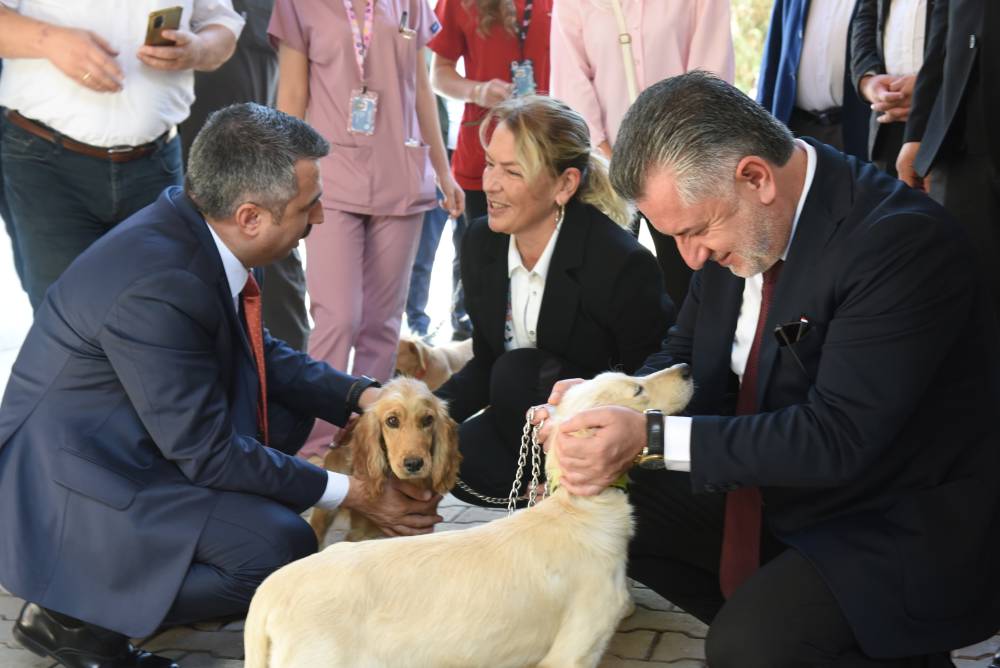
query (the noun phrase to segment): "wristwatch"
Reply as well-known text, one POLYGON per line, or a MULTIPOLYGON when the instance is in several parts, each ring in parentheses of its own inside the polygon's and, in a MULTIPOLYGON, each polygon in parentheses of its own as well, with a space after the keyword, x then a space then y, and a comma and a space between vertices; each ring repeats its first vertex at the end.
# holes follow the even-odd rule
POLYGON ((380 388, 381 384, 376 379, 363 375, 358 377, 350 387, 346 397, 346 404, 348 411, 348 416, 352 413, 362 413, 363 411, 358 403, 363 392, 370 387, 380 388))
POLYGON ((635 463, 642 468, 652 470, 665 469, 664 452, 664 413, 658 409, 646 409, 644 413, 646 420, 646 431, 647 435, 646 444, 642 451, 637 456, 635 463))

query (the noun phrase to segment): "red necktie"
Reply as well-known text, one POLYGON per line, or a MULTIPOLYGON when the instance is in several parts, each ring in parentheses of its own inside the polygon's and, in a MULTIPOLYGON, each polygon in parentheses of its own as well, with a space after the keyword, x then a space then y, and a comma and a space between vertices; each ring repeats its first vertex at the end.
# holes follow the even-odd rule
MULTIPOLYGON (((728 599, 737 588, 758 569, 760 560, 761 500, 759 489, 755 487, 746 487, 728 493, 726 499, 720 570, 720 584, 723 595, 728 599)), ((736 415, 751 415, 757 411, 756 387, 758 376, 760 349, 772 296, 783 262, 779 261, 764 273, 761 303, 755 335, 751 346, 737 399, 736 415)))
POLYGON ((260 389, 257 410, 258 424, 265 446, 268 441, 266 370, 264 355, 261 296, 259 286, 251 272, 241 293, 245 320, 258 375, 260 389))

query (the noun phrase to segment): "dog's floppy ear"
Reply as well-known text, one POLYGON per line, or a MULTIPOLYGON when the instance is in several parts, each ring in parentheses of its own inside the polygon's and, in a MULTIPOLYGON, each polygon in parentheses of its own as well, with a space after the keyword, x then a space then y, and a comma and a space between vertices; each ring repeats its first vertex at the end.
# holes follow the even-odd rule
POLYGON ((449 415, 444 402, 439 402, 435 412, 434 435, 434 451, 432 461, 432 484, 435 492, 443 494, 447 492, 455 485, 462 457, 459 451, 458 425, 449 415))
POLYGON ((370 494, 373 498, 381 495, 385 479, 385 474, 388 466, 381 443, 381 427, 380 420, 377 410, 371 408, 360 416, 350 438, 350 445, 352 449, 353 467, 353 475, 367 482, 370 494))
POLYGON ((425 372, 427 369, 427 360, 425 346, 422 342, 416 341, 409 341, 408 343, 412 348, 417 357, 419 369, 421 373, 425 372))

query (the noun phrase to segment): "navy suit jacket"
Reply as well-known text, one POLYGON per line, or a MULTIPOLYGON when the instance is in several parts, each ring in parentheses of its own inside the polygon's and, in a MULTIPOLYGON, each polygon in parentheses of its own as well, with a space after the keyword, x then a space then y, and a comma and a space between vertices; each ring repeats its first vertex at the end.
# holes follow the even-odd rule
MULTIPOLYGON (((674 320, 675 310, 665 291, 657 260, 627 232, 594 207, 573 199, 566 207, 564 219, 552 256, 538 319, 538 348, 560 358, 585 378, 615 368, 632 373, 657 346, 674 320)), ((451 416, 460 422, 489 404, 492 364, 504 353, 504 327, 508 298, 508 257, 509 235, 492 232, 485 217, 474 221, 463 239, 462 276, 466 306, 473 325, 474 358, 436 392, 448 401, 451 416)))
POLYGON ((696 390, 692 403, 691 480, 694 493, 722 492, 749 485, 761 487, 766 524, 776 537, 811 560, 834 593, 865 652, 874 657, 915 655, 961 647, 990 636, 1000 625, 998 550, 1000 546, 1000 437, 995 408, 1000 404, 999 337, 986 284, 978 277, 969 243, 959 226, 938 204, 878 170, 816 142, 819 164, 774 294, 764 331, 805 316, 811 327, 796 345, 781 347, 770 334, 762 340, 757 393, 759 414, 735 417, 730 353, 745 282, 712 262, 696 273, 678 319, 661 351, 649 359, 641 374, 679 362, 691 363, 696 390))
MULTIPOLYGON (((768 32, 766 37, 758 82, 758 102, 784 123, 789 123, 796 99, 798 70, 801 58, 805 27, 809 11, 809 0, 776 0, 773 6, 768 32)), ((870 108, 862 102, 851 80, 849 48, 850 34, 844 47, 846 55, 842 114, 842 127, 845 152, 867 160, 868 153, 867 138, 870 108)))
MULTIPOLYGON (((263 496, 301 512, 315 503, 324 492, 327 476, 322 470, 256 441, 257 374, 244 329, 235 310, 221 260, 206 223, 180 188, 170 188, 149 206, 115 228, 81 255, 50 289, 17 358, 0 409, 0 582, 15 595, 134 637, 154 631, 167 612, 190 565, 197 540, 220 493, 239 492, 263 496)), ((345 397, 352 378, 291 349, 264 333, 269 397, 304 414, 343 424, 346 418, 345 397)))

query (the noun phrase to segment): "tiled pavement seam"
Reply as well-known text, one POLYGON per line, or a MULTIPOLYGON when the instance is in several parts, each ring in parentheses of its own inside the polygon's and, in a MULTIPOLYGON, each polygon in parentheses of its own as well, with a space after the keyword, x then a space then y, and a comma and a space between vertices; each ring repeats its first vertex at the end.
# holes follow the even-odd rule
MULTIPOLYGON (((681 611, 647 588, 633 584, 633 595, 636 602, 636 612, 622 622, 601 664, 601 668, 633 668, 659 666, 674 668, 705 668, 703 644, 707 626, 681 611)), ((243 668, 242 621, 212 622, 171 629, 145 640, 143 646, 178 660, 183 668, 243 668)), ((0 590, 0 668, 53 668, 54 664, 21 648, 11 636, 11 626, 21 609, 22 601, 0 590)), ((441 503, 440 512, 445 519, 438 530, 461 530, 504 515, 503 510, 490 510, 469 506, 449 496, 441 503)), ((956 668, 985 668, 994 652, 1000 649, 1000 634, 986 641, 955 652, 956 668)))

